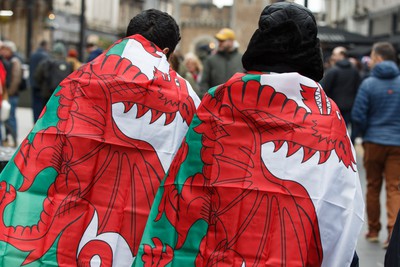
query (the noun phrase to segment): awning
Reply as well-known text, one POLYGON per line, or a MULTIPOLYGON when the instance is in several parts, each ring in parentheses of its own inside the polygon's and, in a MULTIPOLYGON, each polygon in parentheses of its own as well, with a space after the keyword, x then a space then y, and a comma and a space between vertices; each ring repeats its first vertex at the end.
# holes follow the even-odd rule
POLYGON ((361 45, 357 45, 352 48, 348 49, 347 54, 350 57, 356 57, 369 56, 371 52, 372 45, 366 45, 368 46, 361 45))
POLYGON ((318 26, 318 37, 321 42, 337 45, 344 45, 348 46, 357 45, 372 45, 375 39, 363 35, 346 31, 347 30, 333 28, 328 26, 318 26))
POLYGON ((399 34, 395 34, 397 35, 393 35, 388 37, 382 37, 378 39, 378 41, 383 42, 388 42, 392 44, 398 52, 399 50, 400 52, 400 36, 399 34))

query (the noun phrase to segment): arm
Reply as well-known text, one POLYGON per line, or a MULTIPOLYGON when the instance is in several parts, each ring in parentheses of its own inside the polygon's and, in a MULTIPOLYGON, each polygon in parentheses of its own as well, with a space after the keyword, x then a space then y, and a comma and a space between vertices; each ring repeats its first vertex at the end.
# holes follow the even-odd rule
POLYGON ((211 76, 211 68, 210 63, 208 58, 207 58, 204 63, 204 66, 203 71, 199 85, 200 98, 201 97, 207 92, 210 87, 210 81, 209 83, 211 76))
POLYGON ((21 82, 22 76, 22 69, 21 62, 17 59, 14 57, 12 60, 11 65, 12 71, 11 69, 12 78, 11 76, 11 81, 9 87, 7 89, 9 96, 12 96, 18 93, 18 89, 21 82))
POLYGON ((356 98, 352 109, 351 118, 352 119, 353 127, 352 140, 354 137, 354 139, 359 135, 363 135, 366 129, 367 123, 368 111, 370 102, 369 97, 368 91, 367 89, 368 87, 366 82, 363 82, 360 86, 358 90, 356 98))
POLYGON ((45 67, 47 60, 44 60, 40 62, 35 71, 33 78, 35 81, 35 82, 39 87, 43 87, 43 83, 45 79, 45 71, 46 67, 45 67))
POLYGON ((332 89, 334 85, 335 75, 336 77, 336 71, 335 67, 332 67, 332 68, 328 70, 320 82, 321 85, 324 90, 328 96, 329 97, 331 97, 332 89))

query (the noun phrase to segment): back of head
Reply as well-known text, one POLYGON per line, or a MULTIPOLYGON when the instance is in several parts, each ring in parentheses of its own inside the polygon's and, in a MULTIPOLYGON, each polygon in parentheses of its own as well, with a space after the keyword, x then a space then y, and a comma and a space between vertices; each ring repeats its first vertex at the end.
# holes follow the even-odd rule
POLYGON ((46 40, 42 40, 39 44, 39 47, 46 49, 47 49, 48 45, 48 42, 46 40))
POLYGON ((143 37, 157 45, 160 49, 169 48, 169 51, 166 56, 168 58, 175 49, 181 38, 180 35, 179 27, 173 17, 167 13, 154 9, 150 9, 144 11, 132 18, 127 28, 126 36, 130 36, 135 34, 139 34, 143 36, 143 37))
POLYGON ((347 49, 345 47, 341 46, 337 47, 336 46, 333 50, 332 54, 340 55, 345 56, 347 56, 347 49))
POLYGON ((13 53, 17 52, 17 48, 15 43, 14 42, 9 40, 6 40, 2 42, 2 46, 0 47, 8 49, 13 53))
POLYGON ((397 62, 397 58, 396 51, 392 44, 388 42, 378 42, 373 45, 372 50, 375 54, 380 56, 383 60, 388 60, 392 61, 397 62))
POLYGON ((278 2, 264 8, 259 19, 258 28, 253 35, 250 41, 247 49, 243 56, 242 61, 243 65, 246 70, 281 72, 297 72, 318 82, 323 77, 323 66, 322 53, 317 35, 318 31, 316 21, 311 11, 304 7, 295 3, 283 2, 278 2))
POLYGON ((54 56, 61 57, 66 57, 67 53, 67 52, 66 48, 64 44, 60 42, 56 43, 53 47, 53 48, 52 52, 54 56))
POLYGON ((347 58, 347 49, 345 47, 341 46, 337 47, 335 47, 332 51, 331 59, 335 62, 342 60, 346 58, 347 58))

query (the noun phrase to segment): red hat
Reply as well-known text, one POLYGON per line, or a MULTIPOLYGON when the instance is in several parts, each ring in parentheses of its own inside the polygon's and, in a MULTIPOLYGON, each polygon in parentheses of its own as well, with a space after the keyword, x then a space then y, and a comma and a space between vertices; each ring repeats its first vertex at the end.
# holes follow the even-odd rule
POLYGON ((77 57, 78 55, 78 53, 76 49, 69 49, 68 52, 68 56, 71 57, 77 57))

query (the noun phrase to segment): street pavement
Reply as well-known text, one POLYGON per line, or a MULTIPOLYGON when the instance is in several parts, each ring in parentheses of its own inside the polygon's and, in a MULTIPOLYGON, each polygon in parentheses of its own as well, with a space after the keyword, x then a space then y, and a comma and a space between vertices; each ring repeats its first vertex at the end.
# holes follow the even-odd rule
MULTIPOLYGON (((382 248, 382 243, 386 240, 387 236, 386 227, 386 218, 385 195, 384 184, 381 194, 381 221, 383 230, 381 231, 379 236, 380 242, 378 243, 371 243, 365 240, 364 236, 367 231, 366 222, 360 234, 357 247, 357 252, 360 259, 360 267, 380 267, 384 266, 384 257, 386 250, 382 248)), ((31 108, 18 107, 16 113, 17 113, 18 131, 18 140, 20 144, 24 138, 25 138, 33 126, 33 117, 31 108)), ((365 182, 365 171, 362 165, 362 160, 363 150, 359 142, 356 146, 358 169, 360 175, 360 179, 363 190, 365 192, 366 183, 365 182)))

